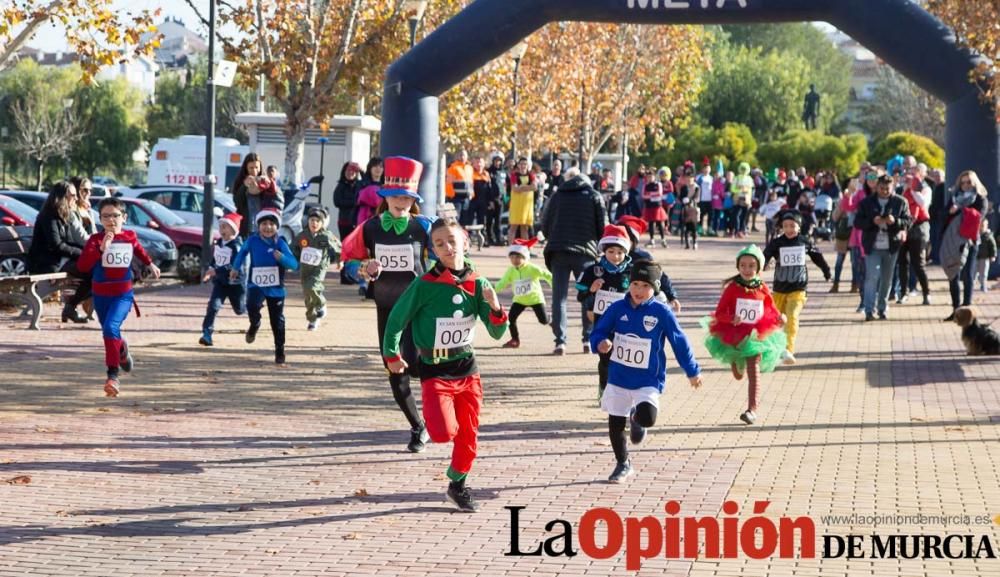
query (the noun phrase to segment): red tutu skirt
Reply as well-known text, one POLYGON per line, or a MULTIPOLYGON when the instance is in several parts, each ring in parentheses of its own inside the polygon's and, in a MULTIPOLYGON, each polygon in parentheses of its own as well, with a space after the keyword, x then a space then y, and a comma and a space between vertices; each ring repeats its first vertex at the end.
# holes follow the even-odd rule
POLYGON ((643 219, 648 222, 661 222, 667 220, 667 214, 665 210, 661 205, 656 207, 647 207, 643 209, 643 219))

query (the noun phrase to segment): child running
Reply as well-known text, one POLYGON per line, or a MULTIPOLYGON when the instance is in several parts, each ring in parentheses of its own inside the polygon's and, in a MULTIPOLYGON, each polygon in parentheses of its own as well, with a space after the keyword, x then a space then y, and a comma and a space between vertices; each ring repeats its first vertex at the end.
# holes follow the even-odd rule
POLYGON ((319 325, 320 320, 326 316, 325 280, 331 261, 336 259, 340 243, 327 228, 329 215, 323 207, 314 207, 308 212, 307 228, 298 234, 294 242, 293 251, 302 266, 300 275, 306 310, 307 330, 314 331, 319 325))
POLYGON ((805 261, 806 255, 820 268, 826 281, 831 280, 831 270, 823 256, 808 237, 800 234, 801 216, 796 210, 787 210, 779 215, 779 225, 783 233, 768 243, 763 252, 765 258, 763 270, 767 270, 770 260, 775 259, 777 263, 774 274, 774 302, 778 310, 786 316, 785 330, 787 337, 787 348, 784 354, 784 364, 794 364, 796 360, 794 354, 796 337, 799 324, 799 316, 804 307, 807 298, 808 272, 805 261))
POLYGON ((284 301, 286 294, 284 286, 285 270, 298 270, 299 265, 286 241, 277 234, 280 221, 280 212, 273 208, 264 208, 255 216, 257 232, 250 235, 233 262, 230 279, 237 280, 245 261, 249 260, 249 278, 247 296, 247 307, 250 324, 244 338, 248 344, 254 342, 262 321, 261 309, 266 301, 274 342, 275 364, 285 365, 285 330, 284 301))
POLYGON ((104 390, 107 397, 117 397, 120 391, 119 369, 130 372, 133 366, 133 360, 126 341, 122 338, 121 327, 133 306, 139 316, 132 288, 132 261, 135 256, 145 267, 145 271, 155 278, 159 278, 160 271, 139 243, 134 232, 122 229, 126 218, 126 208, 124 203, 116 197, 108 197, 101 200, 98 211, 104 230, 89 237, 76 266, 83 273, 91 273, 93 301, 103 333, 107 374, 104 390))
MULTIPOLYGON (((626 227, 621 225, 606 225, 597 248, 603 252, 602 258, 586 265, 576 285, 578 292, 578 300, 584 304, 588 316, 593 323, 599 320, 612 304, 624 298, 629 289, 632 260, 629 255, 632 243, 626 227)), ((600 353, 598 366, 599 382, 598 400, 602 399, 608 380, 608 370, 611 353, 600 353)), ((588 343, 586 352, 590 352, 588 343)))
POLYGON ((519 333, 516 323, 519 316, 527 308, 532 308, 539 323, 546 326, 549 322, 540 280, 545 280, 551 287, 552 281, 552 273, 542 267, 530 262, 530 248, 537 242, 537 238, 527 241, 517 238, 507 251, 511 265, 496 285, 496 291, 501 293, 507 285, 512 285, 513 301, 509 311, 509 327, 511 339, 502 346, 506 348, 518 348, 520 344, 519 333))
POLYGON ((667 244, 665 233, 667 214, 664 208, 664 195, 674 192, 670 177, 670 170, 664 167, 658 171, 658 180, 653 180, 651 169, 648 173, 649 180, 644 187, 642 195, 644 207, 643 212, 643 218, 647 221, 650 238, 648 246, 652 247, 655 241, 654 236, 658 229, 661 243, 665 249, 667 244))
MULTIPOLYGON (((376 305, 379 346, 385 341, 386 324, 393 306, 411 283, 427 271, 427 257, 431 220, 420 215, 418 187, 423 165, 418 161, 403 157, 384 158, 384 182, 378 193, 382 199, 375 216, 360 225, 343 242, 343 260, 352 264, 362 260, 366 263, 363 269, 370 282, 370 288, 376 305)), ((388 380, 395 401, 409 423, 411 436, 406 449, 412 453, 422 452, 430 438, 417 407, 410 385, 410 376, 417 376, 416 353, 409 328, 405 328, 401 338, 401 353, 410 369, 406 372, 389 372, 388 380)), ((388 356, 382 349, 383 357, 388 356)))
POLYGON ((213 279, 213 286, 202 327, 203 331, 198 343, 204 346, 213 346, 214 320, 228 298, 235 315, 242 315, 246 313, 246 276, 244 270, 240 270, 236 279, 230 277, 234 256, 238 254, 244 245, 238 234, 243 217, 237 213, 230 213, 219 219, 220 238, 215 241, 212 264, 202 279, 202 283, 213 279))
POLYGON ((602 397, 602 407, 609 415, 609 435, 617 463, 609 479, 610 483, 620 483, 634 473, 629 456, 624 426, 629 423, 631 442, 637 445, 644 440, 647 428, 655 424, 659 405, 659 397, 663 390, 666 376, 666 358, 664 344, 668 340, 674 355, 694 388, 701 387, 700 368, 693 355, 690 344, 669 306, 655 299, 654 294, 659 288, 662 271, 658 265, 650 261, 639 261, 632 264, 628 296, 612 304, 597 323, 590 337, 594 350, 601 354, 610 354, 608 385, 602 397))
POLYGON ((756 422, 758 408, 760 372, 772 372, 781 359, 786 347, 786 334, 779 329, 784 321, 783 316, 775 305, 768 287, 759 276, 764 264, 764 253, 755 245, 749 245, 738 253, 736 261, 738 274, 726 280, 721 298, 713 315, 702 319, 701 325, 709 331, 705 341, 706 349, 713 358, 731 368, 733 376, 739 381, 746 373, 748 380, 748 409, 739 416, 747 426, 756 422))
POLYGON ((438 444, 454 441, 451 462, 446 474, 450 481, 446 496, 462 512, 475 512, 479 507, 465 483, 476 456, 479 415, 482 404, 482 386, 472 346, 477 318, 483 322, 492 338, 500 339, 506 331, 508 319, 494 290, 486 279, 477 275, 465 258, 468 242, 466 233, 454 218, 446 218, 434 222, 430 234, 438 264, 408 287, 393 308, 387 322, 383 344, 384 359, 391 373, 401 374, 409 367, 401 355, 400 342, 404 329, 410 325, 419 357, 423 414, 431 439, 438 444))

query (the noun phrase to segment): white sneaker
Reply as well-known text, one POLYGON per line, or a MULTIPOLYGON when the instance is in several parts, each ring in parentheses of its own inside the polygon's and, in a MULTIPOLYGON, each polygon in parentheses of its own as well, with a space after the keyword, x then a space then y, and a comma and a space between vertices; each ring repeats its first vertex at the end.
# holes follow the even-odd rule
POLYGON ((554 349, 552 354, 557 356, 561 356, 565 355, 566 344, 557 344, 555 348, 554 349))
POLYGON ((308 331, 314 331, 316 330, 318 325, 318 321, 313 321, 308 323, 307 328, 308 331))
POLYGON ((791 351, 786 350, 782 356, 784 365, 793 365, 797 363, 796 359, 794 355, 791 351))

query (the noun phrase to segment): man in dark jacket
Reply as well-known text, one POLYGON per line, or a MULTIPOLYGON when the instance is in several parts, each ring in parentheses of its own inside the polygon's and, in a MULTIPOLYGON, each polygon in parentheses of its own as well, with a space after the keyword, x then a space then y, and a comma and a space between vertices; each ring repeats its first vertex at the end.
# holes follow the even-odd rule
POLYGON ((862 242, 866 255, 865 263, 866 269, 864 288, 864 307, 867 321, 873 320, 876 307, 880 321, 887 319, 887 298, 892 285, 893 273, 895 269, 897 256, 911 222, 911 217, 907 203, 903 197, 894 194, 892 176, 882 175, 877 181, 876 194, 865 197, 859 205, 855 218, 854 227, 862 231, 862 242))
MULTIPOLYGON (((542 216, 542 231, 546 240, 544 255, 546 265, 553 275, 552 288, 552 327, 556 345, 553 354, 560 355, 565 354, 567 331, 567 303, 570 273, 579 278, 586 264, 596 259, 599 253, 597 245, 607 221, 607 215, 603 199, 587 179, 574 167, 566 172, 566 180, 549 200, 542 216)), ((584 352, 589 352, 589 336, 591 324, 586 315, 582 313, 584 352)))

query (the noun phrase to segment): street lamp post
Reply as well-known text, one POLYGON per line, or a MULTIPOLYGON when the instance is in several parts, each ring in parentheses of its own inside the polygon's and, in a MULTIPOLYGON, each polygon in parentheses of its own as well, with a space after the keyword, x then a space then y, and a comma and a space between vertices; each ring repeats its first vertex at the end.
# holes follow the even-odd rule
POLYGON ((402 11, 407 17, 409 26, 410 40, 410 49, 415 45, 415 41, 417 28, 425 12, 428 2, 427 0, 405 0, 402 6, 402 11))
MULTIPOLYGON (((622 159, 621 168, 622 181, 628 178, 627 166, 628 160, 628 139, 627 124, 629 108, 628 104, 626 104, 623 109, 622 124, 622 142, 621 153, 622 159)), ((628 98, 634 86, 633 82, 629 82, 625 87, 625 101, 628 102, 628 98)))
POLYGON ((205 158, 205 173, 203 185, 204 202, 202 219, 203 223, 201 269, 202 275, 206 272, 212 260, 212 249, 214 218, 214 187, 217 179, 213 173, 216 106, 215 71, 215 36, 216 14, 216 0, 209 0, 209 23, 208 70, 206 86, 206 104, 207 126, 205 158))
POLYGON ((324 160, 325 158, 325 146, 329 140, 326 135, 330 125, 325 121, 320 124, 322 135, 317 140, 321 146, 320 169, 320 179, 318 185, 318 200, 321 206, 322 204, 323 180, 325 164, 324 160))
MULTIPOLYGON (((71 175, 70 174, 71 167, 70 166, 70 151, 67 146, 64 159, 65 180, 69 180, 71 175)), ((75 100, 71 98, 67 98, 63 100, 64 113, 68 119, 70 113, 75 100)))
MULTIPOLYGON (((0 183, 0 188, 6 189, 6 149, 0 148, 0 158, 2 158, 2 183, 0 183)), ((9 135, 9 130, 7 126, 0 127, 0 143, 5 144, 9 135)))
POLYGON ((517 158, 517 150, 516 146, 517 132, 517 114, 519 99, 519 70, 520 62, 527 50, 528 46, 525 41, 520 42, 511 49, 511 56, 514 61, 513 84, 513 99, 514 123, 511 135, 511 156, 516 162, 517 158))

